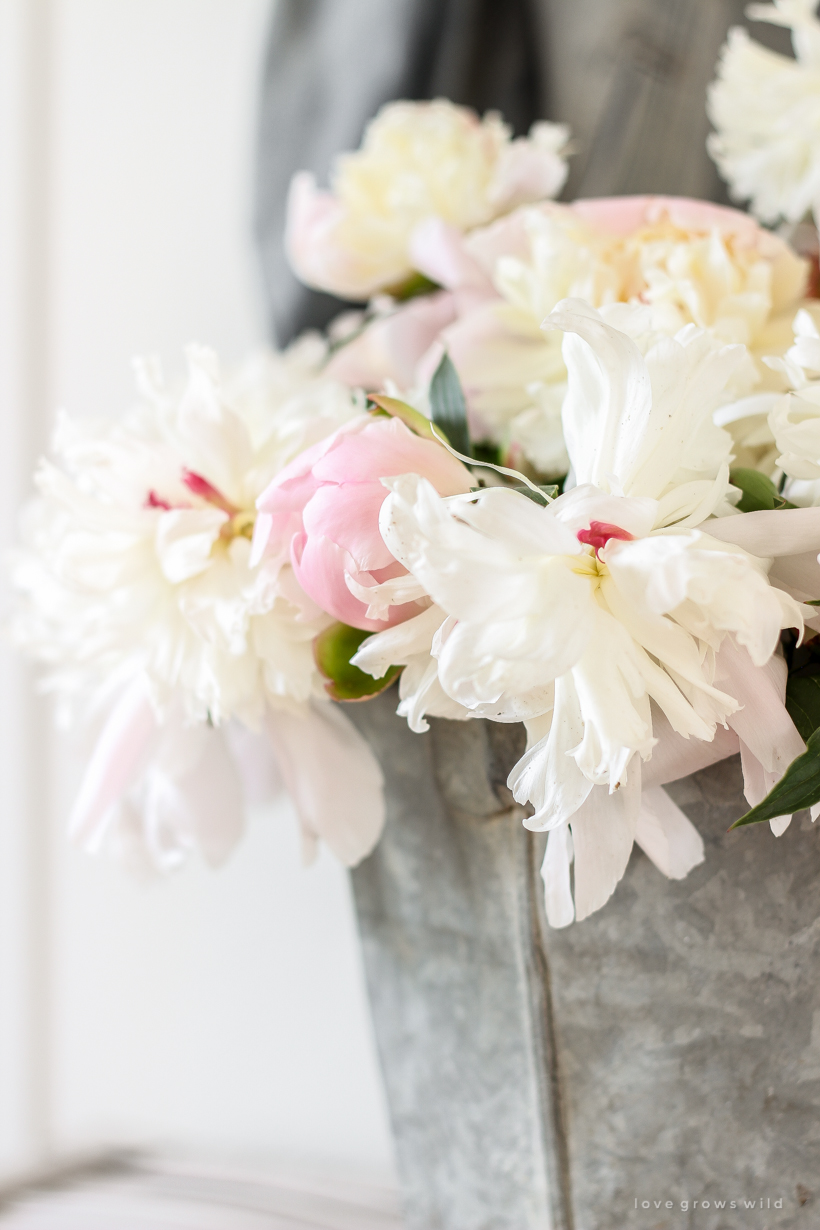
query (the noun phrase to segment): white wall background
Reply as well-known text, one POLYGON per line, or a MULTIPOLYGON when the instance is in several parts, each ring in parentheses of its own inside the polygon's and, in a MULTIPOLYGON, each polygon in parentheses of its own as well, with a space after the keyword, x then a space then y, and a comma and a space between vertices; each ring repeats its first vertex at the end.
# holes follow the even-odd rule
MULTIPOLYGON (((51 1154, 126 1142, 345 1163, 377 1173, 390 1171, 389 1131, 367 1012, 349 891, 344 873, 327 855, 308 873, 300 869, 295 824, 287 805, 253 815, 245 843, 225 870, 214 874, 197 866, 162 884, 145 886, 68 848, 62 828, 80 765, 53 735, 24 669, 3 650, 0 675, 0 1177, 51 1154)), ((75 414, 118 414, 131 400, 130 356, 141 351, 159 352, 169 373, 181 368, 181 348, 192 339, 211 344, 229 361, 260 340, 264 328, 250 237, 250 192, 255 99, 269 0, 0 0, 0 532, 4 549, 14 538, 14 516, 57 405, 75 414)))

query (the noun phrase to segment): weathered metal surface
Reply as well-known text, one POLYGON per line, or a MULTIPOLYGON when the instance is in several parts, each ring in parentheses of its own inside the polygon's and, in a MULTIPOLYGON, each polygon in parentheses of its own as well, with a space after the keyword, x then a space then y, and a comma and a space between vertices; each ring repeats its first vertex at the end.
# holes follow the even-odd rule
POLYGON ((671 786, 670 793, 704 836, 706 861, 681 882, 666 881, 639 850, 634 851, 626 876, 606 908, 582 923, 546 936, 558 1030, 577 1230, 691 1226, 701 1230, 732 1230, 736 1227, 817 1227, 820 1223, 820 830, 803 815, 778 839, 765 824, 728 833, 727 828, 745 809, 739 760, 735 757, 671 786), (764 1200, 753 1213, 743 1203, 764 1200), (687 1221, 680 1204, 688 1201, 687 1221))
POLYGON ((352 874, 370 994, 404 1192, 406 1225, 413 1230, 541 1230, 572 1225, 564 1209, 566 1187, 553 1075, 548 996, 536 909, 534 847, 543 844, 522 830, 521 814, 502 783, 523 747, 523 728, 480 722, 433 722, 429 735, 413 735, 395 714, 395 692, 347 710, 378 751, 387 779, 388 815, 385 835, 373 855, 352 874))
POLYGON ((538 869, 544 839, 526 833, 502 783, 523 744, 522 728, 479 722, 433 722, 429 735, 412 735, 394 714, 395 693, 348 710, 380 756, 387 777, 388 821, 382 844, 352 876, 410 1230, 649 1229, 678 1226, 707 1229, 816 1227, 820 1213, 820 831, 802 818, 779 840, 764 826, 728 834, 728 826, 744 808, 739 763, 728 760, 669 788, 705 838, 707 860, 683 882, 668 882, 636 848, 626 875, 609 904, 590 919, 556 933, 544 925, 538 869))

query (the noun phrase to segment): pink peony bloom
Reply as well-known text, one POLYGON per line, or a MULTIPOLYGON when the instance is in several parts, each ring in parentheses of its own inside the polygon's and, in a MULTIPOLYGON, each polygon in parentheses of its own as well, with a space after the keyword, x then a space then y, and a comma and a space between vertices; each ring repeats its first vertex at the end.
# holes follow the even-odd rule
POLYGON ((279 474, 257 501, 259 512, 254 535, 253 558, 258 559, 264 551, 290 559, 299 583, 320 607, 342 622, 369 631, 380 631, 419 613, 426 602, 410 601, 392 607, 379 619, 352 590, 368 589, 406 573, 383 542, 378 523, 381 506, 388 493, 380 479, 412 472, 426 478, 443 497, 469 491, 472 481, 468 470, 439 444, 418 437, 399 420, 361 416, 318 444, 306 450, 279 474))

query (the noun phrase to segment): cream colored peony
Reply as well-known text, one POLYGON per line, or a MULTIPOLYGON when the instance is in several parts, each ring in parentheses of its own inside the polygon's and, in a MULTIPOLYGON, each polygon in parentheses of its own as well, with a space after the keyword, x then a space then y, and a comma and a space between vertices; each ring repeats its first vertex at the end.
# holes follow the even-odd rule
POLYGON ((764 222, 772 223, 782 218, 797 223, 811 209, 817 218, 820 205, 820 23, 816 16, 817 0, 778 0, 773 4, 752 4, 746 12, 753 19, 791 28, 795 59, 782 56, 754 42, 743 28, 731 28, 718 65, 718 75, 708 94, 708 114, 716 130, 708 139, 708 149, 736 199, 749 201, 753 213, 764 222))
POLYGON ((786 479, 783 492, 789 501, 801 506, 820 506, 820 335, 813 318, 802 310, 795 319, 795 342, 783 358, 770 360, 772 365, 785 373, 792 391, 778 400, 769 415, 769 424, 778 453, 777 465, 786 479))
POLYGON ((511 130, 495 112, 481 119, 472 111, 441 98, 432 102, 397 102, 385 105, 368 127, 360 150, 340 156, 332 173, 332 192, 318 191, 314 177, 305 172, 294 177, 289 200, 286 245, 294 271, 306 284, 352 300, 365 300, 378 291, 397 287, 415 272, 410 252, 414 228, 433 216, 465 232, 482 225, 522 204, 557 195, 567 175, 563 153, 568 133, 562 125, 536 122, 527 138, 511 139, 511 130))
POLYGON ((299 589, 288 558, 269 558, 252 567, 250 558, 256 499, 279 470, 301 451, 358 414, 362 405, 350 391, 317 376, 326 351, 319 338, 308 338, 285 355, 262 355, 224 383, 212 352, 190 348, 188 381, 180 395, 165 388, 153 364, 139 365, 142 405, 125 421, 80 423, 61 415, 53 441, 57 462, 42 461, 36 478, 40 497, 27 512, 28 548, 18 557, 14 579, 22 600, 15 624, 17 642, 50 668, 47 686, 59 696, 64 717, 90 702, 100 734, 71 821, 76 837, 94 847, 137 814, 152 860, 164 868, 196 844, 213 862, 224 856, 241 830, 242 807, 237 774, 223 733, 232 719, 270 735, 286 780, 296 793, 306 840, 322 836, 343 859, 354 862, 374 842, 381 822, 380 774, 361 738, 327 703, 314 663, 310 642, 331 620, 299 589), (323 763, 335 762, 332 808, 310 759, 312 745, 334 741, 344 746, 323 763), (345 759, 364 796, 337 805, 336 794, 345 759), (304 731, 302 753, 290 746, 296 730, 304 731), (311 777, 307 794, 298 779, 302 767, 311 777))

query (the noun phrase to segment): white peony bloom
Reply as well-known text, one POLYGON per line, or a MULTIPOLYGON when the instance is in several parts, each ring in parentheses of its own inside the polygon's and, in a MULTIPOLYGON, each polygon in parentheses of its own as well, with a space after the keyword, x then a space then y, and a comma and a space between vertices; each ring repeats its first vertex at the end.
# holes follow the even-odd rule
POLYGON ((788 500, 800 506, 820 506, 820 335, 812 317, 802 310, 795 319, 795 343, 782 359, 773 358, 768 362, 785 374, 792 391, 778 400, 767 419, 778 450, 777 465, 786 477, 783 493, 788 500))
MULTIPOLYGON (((74 833, 88 845, 97 846, 120 824, 133 830, 136 815, 153 861, 164 868, 196 844, 212 862, 223 858, 241 830, 241 793, 224 732, 231 719, 268 732, 293 782, 297 761, 287 733, 296 725, 308 730, 302 761, 319 726, 340 728, 323 691, 313 659, 312 638, 332 621, 300 589, 287 558, 268 558, 252 568, 250 557, 256 498, 285 464, 363 409, 352 392, 317 376, 326 351, 318 338, 307 338, 284 355, 262 354, 224 383, 212 352, 190 348, 188 381, 180 396, 166 389, 153 365, 139 365, 142 406, 124 422, 79 423, 61 414, 53 440, 57 463, 43 460, 36 476, 40 497, 27 512, 28 548, 16 559, 15 582, 22 599, 15 623, 16 640, 50 669, 47 686, 58 694, 64 718, 89 699, 101 731, 71 820, 74 833)), ((302 824, 310 841, 321 835, 344 859, 356 861, 373 843, 380 823, 380 775, 367 749, 352 727, 342 736, 349 748, 359 743, 359 763, 350 767, 374 797, 329 809, 340 783, 315 806, 323 786, 316 782, 314 804, 301 809, 302 824), (355 807, 362 813, 358 844, 345 829, 355 807)))
POLYGON ((795 59, 782 56, 754 42, 743 28, 731 28, 718 65, 718 75, 708 94, 708 115, 717 131, 709 136, 708 149, 736 199, 749 201, 753 213, 764 222, 772 223, 781 218, 797 223, 812 209, 817 219, 820 202, 820 23, 816 16, 816 0, 778 0, 773 4, 752 4, 746 12, 754 19, 791 28, 795 59))
POLYGON ((556 196, 566 179, 567 164, 562 154, 569 134, 563 126, 542 122, 534 124, 528 137, 511 140, 511 130, 496 112, 481 118, 468 109, 439 98, 431 102, 395 102, 385 105, 367 128, 361 149, 338 158, 332 175, 332 192, 319 192, 314 177, 305 171, 294 178, 289 199, 286 244, 293 269, 306 284, 354 300, 365 300, 378 291, 398 286, 412 274, 411 243, 416 226, 435 216, 465 232, 482 225, 523 203, 556 196))
MULTIPOLYGON (((632 338, 581 301, 566 301, 548 320, 564 332, 563 355, 569 378, 563 413, 564 433, 576 485, 546 507, 500 487, 444 500, 414 474, 390 480, 381 523, 384 540, 436 605, 422 615, 365 642, 354 661, 377 676, 384 660, 412 662, 417 694, 404 693, 403 711, 421 729, 428 696, 438 714, 443 696, 465 716, 527 723, 528 749, 508 779, 516 800, 534 809, 526 825, 550 832, 544 869, 548 916, 554 926, 584 917, 604 904, 623 873, 635 839, 667 874, 681 876, 702 858, 702 846, 687 819, 658 787, 743 747, 756 790, 778 778, 804 746, 783 705, 784 680, 769 671, 782 628, 802 625, 802 610, 790 596, 768 584, 768 560, 711 533, 714 526, 747 519, 732 513, 728 472, 732 438, 713 423, 712 413, 746 356, 743 346, 718 346, 709 332, 688 324, 674 336, 651 339, 643 354, 632 338), (574 906, 570 890, 570 861, 574 856, 574 906), (642 776, 652 789, 641 801, 642 776)), ((644 309, 619 307, 617 321, 640 337, 644 309)), ((820 523, 811 529, 820 544, 820 523)))

